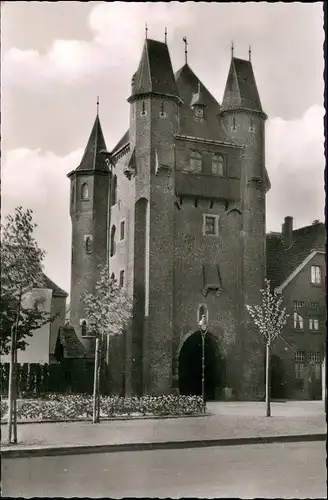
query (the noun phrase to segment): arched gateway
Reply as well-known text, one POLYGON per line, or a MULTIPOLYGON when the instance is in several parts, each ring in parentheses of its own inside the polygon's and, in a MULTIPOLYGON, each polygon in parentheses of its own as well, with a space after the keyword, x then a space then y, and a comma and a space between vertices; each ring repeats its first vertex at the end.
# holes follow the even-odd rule
MULTIPOLYGON (((179 355, 179 391, 181 395, 201 395, 202 391, 202 340, 201 333, 198 331, 188 337, 182 345, 179 355)), ((217 398, 224 385, 225 365, 225 360, 221 355, 216 337, 208 332, 205 337, 205 368, 204 372, 205 386, 205 396, 206 400, 213 400, 217 398)))

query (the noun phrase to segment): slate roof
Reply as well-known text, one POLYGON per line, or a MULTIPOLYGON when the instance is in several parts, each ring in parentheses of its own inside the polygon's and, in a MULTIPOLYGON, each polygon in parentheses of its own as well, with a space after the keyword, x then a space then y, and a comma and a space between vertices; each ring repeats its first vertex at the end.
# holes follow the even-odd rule
POLYGON ((250 109, 254 111, 263 112, 251 62, 249 61, 236 58, 232 58, 227 80, 222 103, 221 110, 233 109, 240 107, 250 109))
POLYGON ((319 223, 297 229, 293 231, 293 244, 288 248, 284 248, 281 239, 281 233, 268 233, 266 239, 267 273, 267 278, 270 280, 273 287, 280 286, 290 275, 305 259, 313 250, 325 250, 326 234, 325 228, 323 223, 319 223))
POLYGON ((129 143, 129 130, 126 131, 126 132, 116 145, 111 152, 111 154, 115 154, 118 151, 125 145, 129 143))
POLYGON ((134 76, 132 86, 132 96, 153 92, 170 95, 178 96, 177 89, 172 66, 168 47, 165 43, 149 39, 146 39, 138 69, 134 76))
POLYGON ((108 168, 104 161, 103 157, 99 153, 103 150, 107 150, 106 144, 104 138, 98 114, 97 114, 90 136, 88 141, 80 164, 76 170, 93 170, 108 171, 108 168))
POLYGON ((64 358, 69 359, 86 359, 92 357, 87 351, 78 337, 73 327, 70 326, 59 327, 59 331, 55 355, 57 358, 58 348, 58 343, 60 343, 63 349, 64 358))

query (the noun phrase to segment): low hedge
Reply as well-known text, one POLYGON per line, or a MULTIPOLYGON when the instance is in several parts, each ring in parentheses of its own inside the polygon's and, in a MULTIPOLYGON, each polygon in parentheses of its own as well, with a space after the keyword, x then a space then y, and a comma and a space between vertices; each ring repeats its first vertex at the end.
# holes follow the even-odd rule
MULTIPOLYGON (((158 416, 179 415, 187 415, 202 412, 202 398, 198 396, 179 396, 167 395, 165 396, 155 397, 151 396, 135 397, 101 396, 100 403, 100 415, 103 417, 109 417, 139 415, 154 415, 158 416)), ((78 418, 87 418, 92 416, 93 405, 92 404, 92 396, 80 394, 64 395, 52 395, 42 399, 34 400, 17 400, 17 418, 20 420, 66 420, 78 418)), ((8 407, 6 400, 1 402, 0 414, 2 419, 6 416, 8 407)))

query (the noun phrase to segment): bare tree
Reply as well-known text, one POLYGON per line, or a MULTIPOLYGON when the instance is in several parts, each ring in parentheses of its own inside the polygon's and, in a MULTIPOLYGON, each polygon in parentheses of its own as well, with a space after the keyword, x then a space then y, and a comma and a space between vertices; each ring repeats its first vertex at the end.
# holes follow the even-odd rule
POLYGON ((101 271, 99 280, 96 284, 94 293, 86 294, 84 298, 85 308, 85 314, 91 329, 93 329, 96 335, 95 362, 93 402, 93 422, 99 422, 99 408, 100 396, 99 392, 101 364, 103 357, 105 346, 109 347, 109 336, 122 335, 131 317, 132 307, 132 303, 126 293, 125 289, 119 286, 114 278, 109 276, 109 270, 106 265, 101 271))
POLYGON ((269 280, 265 280, 265 288, 261 289, 261 305, 245 305, 254 323, 258 328, 261 335, 265 341, 266 345, 266 416, 271 416, 270 391, 270 364, 271 346, 274 341, 281 333, 287 321, 288 315, 285 308, 282 307, 283 303, 283 297, 276 289, 272 292, 269 280))

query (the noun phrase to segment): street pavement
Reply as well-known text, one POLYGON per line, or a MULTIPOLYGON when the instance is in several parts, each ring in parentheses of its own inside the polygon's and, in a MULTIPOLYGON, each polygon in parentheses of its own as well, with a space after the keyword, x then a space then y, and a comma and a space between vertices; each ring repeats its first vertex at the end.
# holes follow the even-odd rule
POLYGON ((200 441, 204 443, 217 440, 242 439, 319 434, 324 435, 326 431, 326 423, 323 402, 304 402, 272 403, 272 418, 265 417, 265 403, 209 403, 208 408, 209 414, 205 416, 167 419, 152 419, 103 421, 97 424, 89 422, 73 422, 22 424, 18 426, 18 445, 9 447, 5 445, 7 434, 6 426, 2 426, 1 449, 4 457, 9 450, 43 450, 46 456, 46 449, 55 449, 83 446, 88 447, 112 445, 138 445, 146 443, 182 443, 200 441))
POLYGON ((2 458, 2 495, 8 497, 94 497, 108 497, 113 498, 134 497, 183 498, 181 497, 231 498, 326 498, 326 449, 324 441, 313 443, 281 443, 193 449, 142 451, 51 457, 37 457, 9 459, 2 458))

